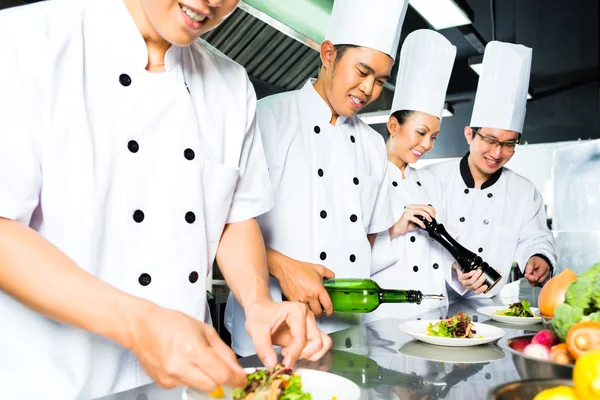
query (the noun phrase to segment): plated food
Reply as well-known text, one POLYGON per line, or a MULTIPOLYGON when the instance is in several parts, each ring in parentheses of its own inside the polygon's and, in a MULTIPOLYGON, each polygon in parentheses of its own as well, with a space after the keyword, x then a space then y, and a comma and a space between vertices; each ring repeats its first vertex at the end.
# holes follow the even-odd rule
POLYGON ((455 315, 442 320, 420 320, 404 322, 399 326, 403 332, 417 340, 427 343, 441 346, 458 347, 469 347, 492 342, 501 338, 504 334, 504 330, 488 324, 473 323, 470 317, 464 312, 460 312, 455 315))
POLYGON ((434 324, 430 323, 427 329, 427 335, 448 338, 473 338, 476 333, 473 323, 468 315, 463 312, 459 312, 455 316, 449 317, 434 324))
POLYGON ((498 310, 494 313, 501 316, 517 317, 524 318, 533 318, 534 314, 530 307, 530 303, 526 300, 521 300, 521 301, 509 305, 509 307, 504 309, 498 310))
POLYGON ((251 368, 245 368, 247 375, 247 385, 242 389, 235 389, 228 387, 222 387, 211 393, 202 392, 188 386, 182 395, 182 400, 212 400, 216 398, 226 400, 360 400, 360 388, 353 382, 341 376, 327 372, 302 368, 291 370, 279 367, 270 370, 251 368))
POLYGON ((531 307, 530 303, 526 300, 521 300, 521 301, 513 303, 507 306, 491 306, 481 307, 477 309, 477 312, 495 321, 512 325, 529 325, 543 322, 543 318, 539 315, 539 311, 536 307, 531 307))
POLYGON ((245 388, 239 388, 232 391, 233 400, 312 400, 311 394, 303 392, 302 387, 302 378, 296 374, 289 368, 285 368, 278 364, 275 368, 269 369, 258 369, 247 375, 247 384, 245 388))

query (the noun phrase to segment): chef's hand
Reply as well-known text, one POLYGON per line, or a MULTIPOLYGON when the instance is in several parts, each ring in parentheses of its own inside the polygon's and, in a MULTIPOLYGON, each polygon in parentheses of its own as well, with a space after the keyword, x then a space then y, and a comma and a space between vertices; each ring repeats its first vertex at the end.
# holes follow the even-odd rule
POLYGON ((285 260, 280 263, 280 267, 277 272, 273 271, 272 273, 279 282, 283 295, 290 301, 296 301, 307 304, 312 312, 320 318, 324 309, 327 316, 333 315, 333 306, 328 293, 324 287, 322 282, 323 278, 334 278, 335 274, 332 271, 321 265, 298 261, 284 256, 285 260))
POLYGON ((549 264, 542 258, 538 256, 532 256, 528 261, 525 270, 524 276, 528 281, 531 286, 539 286, 545 282, 549 278, 551 273, 549 264))
POLYGON ((278 345, 282 347, 283 365, 290 368, 299 359, 318 360, 328 351, 332 344, 331 337, 319 330, 314 315, 305 304, 289 301, 278 303, 269 300, 252 303, 245 307, 246 319, 246 330, 253 342, 258 356, 266 367, 274 367, 277 363, 277 355, 272 345, 278 345))
POLYGON ((436 218, 436 211, 432 206, 420 204, 407 204, 401 217, 389 230, 391 240, 410 231, 416 230, 416 224, 425 230, 425 224, 417 218, 417 215, 425 218, 426 220, 431 222, 432 218, 436 218))
POLYGON ((133 344, 131 349, 148 375, 160 386, 164 388, 172 388, 178 386, 190 386, 205 391, 215 390, 219 385, 226 385, 232 387, 243 387, 246 383, 246 374, 237 361, 234 353, 219 337, 216 331, 210 326, 180 312, 152 305, 132 326, 133 336, 133 344))
MULTIPOLYGON (((476 269, 467 273, 463 273, 458 267, 456 263, 452 263, 452 268, 457 272, 458 279, 462 286, 478 295, 484 293, 488 289, 488 285, 484 285, 485 280, 485 276, 483 276, 481 269, 476 269)), ((496 269, 496 270, 500 275, 500 271, 496 269)))

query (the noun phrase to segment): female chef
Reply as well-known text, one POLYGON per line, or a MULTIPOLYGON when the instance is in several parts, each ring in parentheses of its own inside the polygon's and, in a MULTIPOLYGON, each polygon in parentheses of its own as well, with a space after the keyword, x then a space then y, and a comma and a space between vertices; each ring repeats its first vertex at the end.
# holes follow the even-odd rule
MULTIPOLYGON (((440 123, 446 92, 457 49, 440 34, 431 30, 416 30, 408 35, 402 47, 398 74, 392 106, 392 113, 387 124, 390 137, 386 144, 388 154, 390 177, 389 181, 393 215, 396 222, 389 232, 378 235, 373 251, 372 278, 385 288, 420 290, 425 293, 445 293, 446 274, 450 279, 449 255, 445 255, 440 246, 430 240, 427 233, 419 228, 425 226, 417 217, 442 219, 439 184, 433 175, 425 173, 410 166, 432 149, 440 128, 440 123), (390 238, 393 263, 381 261, 391 258, 380 254, 390 250, 390 238)), ((389 317, 410 317, 441 306, 439 302, 427 301, 420 304, 385 304, 367 316, 368 321, 389 317)))
POLYGON ((313 316, 302 303, 275 303, 270 299, 264 247, 255 217, 269 210, 272 204, 268 172, 255 119, 255 95, 244 69, 196 38, 219 24, 236 6, 237 0, 119 0, 56 1, 5 10, 0 13, 0 272, 0 385, 3 398, 77 399, 98 397, 155 381, 162 386, 190 385, 209 391, 219 384, 244 385, 246 376, 230 350, 207 323, 205 277, 216 256, 230 288, 246 311, 248 331, 265 365, 277 363, 272 343, 283 345, 284 364, 291 364, 299 356, 317 358, 330 346, 330 339, 319 331, 313 316))

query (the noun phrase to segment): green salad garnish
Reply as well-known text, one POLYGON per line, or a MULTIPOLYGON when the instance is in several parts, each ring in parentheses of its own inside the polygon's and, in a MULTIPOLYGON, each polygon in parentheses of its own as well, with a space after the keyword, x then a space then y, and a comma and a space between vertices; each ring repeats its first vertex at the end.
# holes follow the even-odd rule
POLYGON ((530 307, 530 303, 526 300, 521 300, 521 302, 517 302, 509 305, 509 309, 500 310, 496 311, 495 314, 504 316, 519 317, 535 317, 530 307))
POLYGON ((247 382, 246 387, 234 389, 232 393, 234 400, 243 400, 251 394, 254 394, 253 400, 267 399, 274 394, 278 400, 312 400, 311 394, 302 392, 302 381, 300 375, 295 375, 290 368, 285 368, 278 364, 275 368, 269 369, 259 369, 247 375, 247 382))

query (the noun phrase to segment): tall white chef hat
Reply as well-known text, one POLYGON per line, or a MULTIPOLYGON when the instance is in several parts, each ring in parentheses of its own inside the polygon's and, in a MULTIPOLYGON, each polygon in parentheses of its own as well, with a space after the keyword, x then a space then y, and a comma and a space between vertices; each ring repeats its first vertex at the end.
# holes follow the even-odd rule
POLYGON ((395 60, 402 27, 408 4, 408 0, 370 0, 366 2, 362 0, 334 0, 333 7, 325 39, 330 41, 335 45, 354 45, 374 49, 389 55, 395 60), (375 8, 379 11, 377 16, 370 15, 366 8, 375 8))
POLYGON ((496 41, 487 44, 484 55, 481 75, 479 79, 470 126, 475 127, 484 127, 508 130, 522 133, 526 111, 526 105, 532 57, 532 49, 522 45, 518 45, 496 41))
POLYGON ((399 110, 411 110, 423 112, 441 118, 446 94, 456 54, 456 48, 442 35, 434 30, 422 29, 414 31, 408 35, 404 42, 401 50, 399 67, 391 111, 392 113, 399 110))

